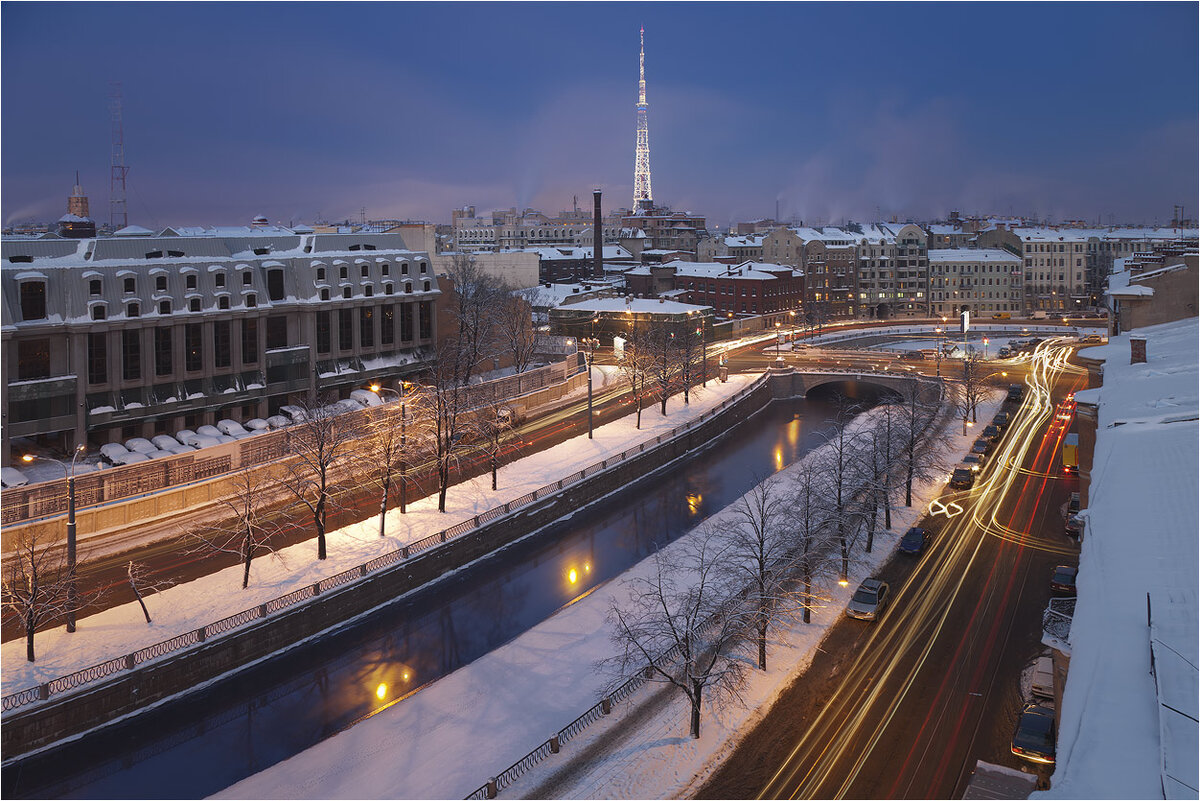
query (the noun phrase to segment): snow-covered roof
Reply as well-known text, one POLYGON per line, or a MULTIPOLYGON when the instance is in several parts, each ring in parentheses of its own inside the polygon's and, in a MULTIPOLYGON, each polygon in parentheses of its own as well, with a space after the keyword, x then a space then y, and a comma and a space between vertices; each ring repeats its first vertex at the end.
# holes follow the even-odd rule
MULTIPOLYGON (((541 261, 593 259, 594 251, 591 246, 565 246, 553 246, 518 248, 506 248, 499 251, 505 253, 524 252, 537 254, 541 261)), ((632 253, 618 245, 603 245, 602 250, 602 257, 606 260, 614 259, 623 260, 633 259, 632 253)))
POLYGON ((149 229, 137 225, 128 225, 114 232, 113 236, 120 237, 139 236, 151 236, 155 233, 149 229))
POLYGON ((622 298, 598 298, 586 300, 571 304, 568 308, 572 310, 611 313, 623 313, 627 310, 635 314, 683 314, 700 311, 711 310, 710 306, 683 303, 670 300, 622 298))
POLYGON ((1071 660, 1062 704, 1056 769, 1046 798, 1110 798, 1195 797, 1197 782, 1198 611, 1196 595, 1200 557, 1198 485, 1200 378, 1196 344, 1200 328, 1195 317, 1132 331, 1147 342, 1147 362, 1130 364, 1130 333, 1112 336, 1107 345, 1087 349, 1086 356, 1104 360, 1104 385, 1076 393, 1078 402, 1097 406, 1098 424, 1077 587, 1077 601, 1070 632, 1071 660), (1169 651, 1182 659, 1158 658, 1169 651), (1156 655, 1152 670, 1151 647, 1156 655))
POLYGON ((930 263, 966 262, 975 263, 981 263, 985 262, 994 263, 1000 262, 1019 266, 1023 263, 1021 258, 1004 250, 981 248, 976 249, 968 248, 929 249, 928 258, 930 263))

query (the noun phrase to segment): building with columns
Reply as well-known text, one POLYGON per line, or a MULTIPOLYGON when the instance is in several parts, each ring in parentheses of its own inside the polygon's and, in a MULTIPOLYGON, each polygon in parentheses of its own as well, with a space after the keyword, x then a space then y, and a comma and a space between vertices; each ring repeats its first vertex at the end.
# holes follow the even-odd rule
POLYGON ((275 414, 284 406, 317 391, 342 397, 374 381, 418 373, 428 356, 437 335, 435 305, 442 293, 427 252, 410 250, 399 234, 318 234, 268 227, 168 230, 162 234, 83 239, 5 239, 2 244, 3 321, 0 338, 3 391, 3 464, 9 465, 16 437, 65 452, 79 444, 99 445, 132 437, 174 433, 227 418, 242 422, 275 414))

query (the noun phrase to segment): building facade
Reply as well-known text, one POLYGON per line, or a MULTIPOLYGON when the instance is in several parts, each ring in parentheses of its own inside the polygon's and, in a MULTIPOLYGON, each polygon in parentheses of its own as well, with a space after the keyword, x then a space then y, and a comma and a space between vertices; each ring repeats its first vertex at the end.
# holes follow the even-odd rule
POLYGON ((953 316, 967 310, 973 316, 989 317, 998 313, 1020 315, 1024 307, 1023 264, 1021 259, 1005 250, 966 248, 931 249, 928 253, 930 280, 931 313, 935 316, 953 316))
POLYGON ((746 262, 736 265, 674 261, 660 266, 644 266, 625 273, 627 288, 635 295, 643 297, 666 296, 685 303, 711 307, 717 316, 727 319, 801 309, 804 296, 804 276, 787 265, 746 262))
POLYGON ((3 293, 3 460, 8 465, 17 437, 64 453, 75 447, 191 429, 226 418, 240 422, 277 413, 281 407, 320 391, 342 396, 373 381, 420 371, 436 336, 436 301, 442 295, 427 253, 409 250, 398 234, 298 234, 283 228, 210 230, 204 235, 139 236, 81 240, 4 240, 0 277, 3 293))

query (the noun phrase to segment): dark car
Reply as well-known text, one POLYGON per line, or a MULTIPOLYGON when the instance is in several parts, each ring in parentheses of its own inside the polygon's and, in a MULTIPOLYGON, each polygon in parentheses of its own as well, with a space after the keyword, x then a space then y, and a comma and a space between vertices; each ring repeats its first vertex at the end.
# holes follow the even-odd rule
POLYGON ((860 584, 846 608, 846 614, 857 619, 875 620, 881 615, 887 603, 890 599, 888 594, 889 588, 888 583, 875 579, 866 579, 860 584))
POLYGON ((986 439, 979 437, 972 446, 971 452, 983 456, 990 454, 993 449, 993 443, 986 439))
POLYGON ((1080 510, 1081 499, 1079 492, 1071 492, 1068 503, 1067 512, 1068 517, 1077 514, 1080 510))
POLYGON ((969 489, 973 485, 974 479, 974 474, 969 468, 956 468, 952 474, 949 483, 950 489, 969 489))
POLYGON ((926 358, 925 354, 919 350, 907 350, 902 352, 901 358, 905 360, 925 360, 926 358))
POLYGON ((998 429, 1002 431, 1007 427, 1009 420, 1009 416, 1007 412, 1000 412, 993 418, 993 423, 998 429))
POLYGON ((1033 762, 1053 765, 1055 761, 1055 723, 1053 710, 1036 704, 1029 704, 1023 709, 1011 746, 1011 752, 1018 757, 1033 762))
POLYGON ((899 545, 899 552, 906 554, 920 554, 924 549, 930 537, 928 530, 918 527, 911 527, 902 538, 899 545))
POLYGON ((1076 580, 1078 569, 1074 567, 1064 565, 1060 565, 1055 567, 1050 583, 1051 591, 1058 593, 1074 593, 1076 590, 1076 580))
POLYGON ((1071 515, 1067 520, 1065 524, 1065 534, 1077 540, 1082 536, 1084 529, 1084 521, 1077 515, 1071 515))
POLYGON ((1007 400, 1012 401, 1018 401, 1022 400, 1024 393, 1024 386, 1020 384, 1011 384, 1008 389, 1007 400))
POLYGON ((981 438, 985 438, 989 440, 994 440, 998 438, 1000 434, 999 428, 994 424, 985 426, 981 433, 981 438))
POLYGON ((979 454, 975 454, 967 454, 962 461, 964 466, 970 469, 973 473, 977 473, 981 471, 983 464, 982 458, 979 454))

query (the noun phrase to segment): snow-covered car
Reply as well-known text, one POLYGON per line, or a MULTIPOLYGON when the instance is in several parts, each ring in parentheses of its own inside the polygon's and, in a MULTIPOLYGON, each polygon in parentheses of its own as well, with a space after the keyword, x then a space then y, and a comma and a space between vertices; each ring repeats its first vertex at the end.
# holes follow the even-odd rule
POLYGON ((29 484, 28 479, 21 471, 11 467, 0 468, 0 486, 7 488, 15 488, 29 484))
POLYGON ((215 426, 209 425, 201 425, 196 429, 196 433, 201 436, 217 440, 220 443, 233 442, 234 438, 225 434, 215 426))
POLYGON ((327 407, 333 415, 351 412, 362 411, 363 405, 355 400, 349 399, 342 399, 327 407))
POLYGON ((271 426, 267 420, 259 418, 252 418, 244 423, 244 427, 251 432, 254 433, 264 432, 270 430, 271 426))
POLYGON ((271 415, 265 421, 271 429, 280 429, 293 424, 293 420, 288 417, 281 415, 271 415))
POLYGON ((145 454, 137 452, 127 452, 119 461, 115 460, 110 460, 119 465, 126 465, 149 461, 149 457, 145 454))
POLYGON ((846 608, 846 614, 853 618, 872 621, 878 619, 890 599, 888 583, 876 579, 866 579, 859 586, 852 597, 846 608))
POLYGON ((107 443, 100 446, 100 452, 107 460, 115 465, 123 465, 129 463, 129 457, 133 454, 125 446, 119 443, 107 443))
POLYGON ((176 455, 170 451, 161 449, 156 449, 143 454, 152 460, 155 459, 165 458, 176 455))
POLYGON ((280 407, 280 414, 289 418, 293 422, 304 422, 306 418, 305 412, 301 407, 293 405, 285 405, 280 407))
MULTIPOLYGON (((196 434, 191 440, 190 444, 197 449, 201 449, 222 444, 222 442, 215 438, 196 434)), ((231 441, 232 441, 232 438, 226 438, 231 441)))
POLYGON ((350 399, 357 401, 362 407, 369 407, 381 405, 383 401, 379 394, 366 389, 356 389, 351 391, 350 395, 350 399))
POLYGON ((175 433, 174 437, 183 444, 194 447, 194 440, 199 436, 195 431, 188 429, 181 429, 175 433))
POLYGON ((129 439, 125 443, 125 447, 131 451, 148 454, 151 452, 159 449, 149 440, 139 437, 129 439))
POLYGON ((182 443, 169 435, 162 434, 154 436, 151 441, 158 449, 169 452, 173 454, 182 454, 192 452, 193 448, 182 443))
POLYGON ((233 438, 238 439, 245 438, 251 436, 251 432, 247 430, 238 422, 228 419, 221 419, 216 424, 216 428, 222 433, 233 438))

